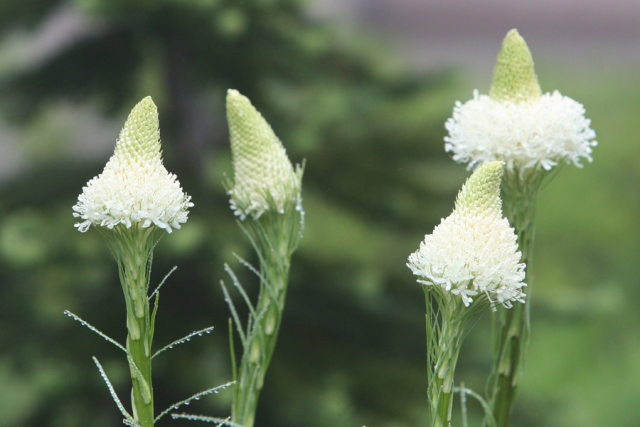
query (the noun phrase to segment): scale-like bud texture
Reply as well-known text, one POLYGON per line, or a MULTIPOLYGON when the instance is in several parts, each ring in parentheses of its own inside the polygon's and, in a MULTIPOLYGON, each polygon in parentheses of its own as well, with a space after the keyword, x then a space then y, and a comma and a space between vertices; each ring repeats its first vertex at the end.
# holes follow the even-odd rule
POLYGON ((473 99, 463 104, 457 101, 452 116, 444 125, 450 134, 445 138, 445 150, 453 155, 454 161, 467 164, 469 169, 488 162, 498 160, 505 162, 507 169, 523 172, 528 169, 550 169, 562 162, 572 163, 579 167, 582 158, 591 162, 592 147, 596 146, 595 133, 590 127, 590 120, 586 119, 584 107, 579 103, 557 92, 541 94, 531 54, 525 42, 516 30, 511 30, 506 36, 496 64, 490 96, 481 95, 474 91, 473 99))
POLYGON ((262 115, 256 110, 248 99, 235 90, 229 90, 227 96, 227 110, 234 175, 234 183, 229 192, 234 213, 242 219, 251 216, 258 219, 265 211, 273 210, 283 214, 287 206, 298 207, 300 203, 301 182, 302 172, 299 165, 295 170, 288 158, 284 147, 262 115))
POLYGON ((490 94, 491 99, 498 101, 508 101, 515 102, 530 101, 539 98, 542 94, 534 68, 534 62, 530 51, 525 41, 519 34, 516 29, 512 29, 507 33, 497 59, 490 94))
POLYGON ((188 195, 184 193, 175 175, 169 173, 162 163, 158 116, 157 108, 150 97, 146 97, 133 108, 119 136, 114 153, 101 174, 89 181, 78 198, 78 202, 73 208, 75 217, 85 220, 74 225, 83 233, 92 225, 112 229, 121 223, 129 229, 135 222, 144 228, 154 225, 171 233, 173 228, 179 229, 181 224, 187 221, 189 207, 193 206, 188 195))
POLYGON ((524 302, 524 295, 522 291, 525 274, 525 265, 520 262, 521 254, 518 250, 517 238, 507 219, 502 217, 500 191, 503 162, 490 162, 479 168, 466 182, 458 195, 454 211, 435 228, 432 234, 426 236, 418 251, 409 256, 408 266, 423 285, 440 287, 443 291, 460 296, 463 303, 468 306, 477 298, 487 297, 491 304, 497 302, 507 307, 511 307, 514 301, 524 302))

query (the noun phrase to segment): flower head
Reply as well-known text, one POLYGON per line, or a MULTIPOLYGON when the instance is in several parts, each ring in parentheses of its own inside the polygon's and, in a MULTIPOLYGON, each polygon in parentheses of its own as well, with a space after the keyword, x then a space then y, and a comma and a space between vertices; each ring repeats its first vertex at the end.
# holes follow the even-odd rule
POLYGON ((435 228, 432 234, 426 235, 418 250, 409 256, 408 266, 423 285, 436 287, 440 290, 460 297, 465 306, 469 306, 477 295, 480 299, 484 294, 492 305, 495 301, 511 308, 513 300, 523 302, 524 295, 522 291, 525 274, 525 264, 520 263, 521 254, 518 250, 517 238, 507 219, 502 218, 500 192, 503 163, 495 160, 477 169, 464 185, 458 195, 454 211, 435 228))
POLYGON ((455 161, 467 164, 469 169, 488 162, 498 160, 504 161, 508 170, 544 169, 548 170, 563 162, 572 163, 580 167, 580 160, 584 158, 591 162, 592 147, 596 146, 595 133, 590 127, 590 121, 584 117, 585 111, 581 104, 557 92, 542 94, 537 79, 531 54, 524 40, 516 30, 511 30, 506 36, 496 64, 490 95, 480 95, 475 90, 473 99, 463 104, 457 102, 454 108, 453 117, 447 120, 445 126, 449 133, 445 140, 445 151, 452 153, 455 161))
POLYGON ((190 196, 184 193, 175 175, 168 173, 162 162, 157 108, 150 97, 146 97, 133 108, 118 138, 113 156, 108 161, 102 173, 89 181, 78 198, 77 204, 73 206, 74 216, 85 220, 74 225, 83 233, 92 225, 112 229, 120 224, 129 228, 134 224, 139 224, 143 229, 153 225, 171 233, 173 228, 179 229, 181 224, 187 221, 189 207, 193 206, 190 196))
POLYGON ((300 210, 300 200, 302 169, 298 166, 294 169, 288 158, 284 147, 262 115, 256 110, 248 99, 235 90, 229 90, 227 96, 227 113, 234 172, 234 182, 229 192, 231 199, 230 203, 235 214, 243 219, 250 215, 257 219, 265 212, 271 209, 283 214, 287 206, 294 206, 300 210))

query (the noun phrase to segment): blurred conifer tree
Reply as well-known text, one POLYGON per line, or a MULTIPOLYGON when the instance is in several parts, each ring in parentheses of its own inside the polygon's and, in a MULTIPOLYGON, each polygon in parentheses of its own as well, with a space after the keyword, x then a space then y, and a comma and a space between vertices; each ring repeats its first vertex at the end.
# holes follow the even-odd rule
MULTIPOLYGON (((0 105, 4 119, 27 128, 43 110, 54 108, 61 102, 96 106, 105 116, 120 116, 144 95, 151 95, 159 106, 163 145, 168 169, 177 174, 195 203, 188 225, 158 246, 152 279, 156 284, 174 264, 179 267, 163 290, 156 339, 159 346, 193 330, 214 324, 216 336, 189 343, 159 357, 153 375, 158 409, 230 378, 226 330, 228 313, 217 282, 224 277, 222 264, 233 260, 231 253, 249 254, 248 244, 235 226, 221 182, 223 172, 230 172, 224 100, 227 88, 236 88, 251 99, 281 137, 293 162, 307 158, 303 194, 307 217, 306 236, 294 258, 290 290, 281 336, 258 410, 257 426, 413 426, 427 421, 423 296, 404 263, 424 235, 453 207, 453 198, 466 173, 443 154, 444 121, 450 112, 453 86, 448 75, 413 75, 371 44, 342 37, 332 28, 309 21, 299 0, 3 0, 0 4, 0 35, 26 29, 34 34, 60 14, 84 24, 70 42, 50 50, 38 60, 0 75, 0 105)), ((0 379, 0 401, 14 403, 0 408, 0 425, 50 427, 91 427, 119 425, 120 417, 89 356, 99 356, 122 399, 127 402, 127 370, 116 350, 62 315, 64 308, 74 311, 114 338, 123 340, 121 298, 115 265, 94 232, 82 237, 74 230, 71 207, 85 182, 101 170, 102 158, 91 164, 72 156, 30 167, 0 185, 0 379)), ((229 401, 223 394, 189 407, 195 412, 220 416, 227 414, 229 401)), ((187 425, 186 421, 163 420, 161 424, 187 425)), ((245 273, 242 281, 249 286, 254 278, 245 273)))

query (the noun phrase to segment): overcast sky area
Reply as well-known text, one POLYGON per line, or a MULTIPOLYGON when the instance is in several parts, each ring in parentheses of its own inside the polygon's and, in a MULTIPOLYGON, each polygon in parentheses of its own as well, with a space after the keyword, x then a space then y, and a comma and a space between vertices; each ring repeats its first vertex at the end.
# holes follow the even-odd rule
POLYGON ((625 67, 640 67, 640 0, 312 0, 308 10, 314 19, 336 22, 348 27, 363 28, 384 40, 412 64, 426 69, 450 66, 466 69, 484 79, 489 77, 502 39, 508 30, 516 27, 529 44, 537 63, 574 66, 625 67))

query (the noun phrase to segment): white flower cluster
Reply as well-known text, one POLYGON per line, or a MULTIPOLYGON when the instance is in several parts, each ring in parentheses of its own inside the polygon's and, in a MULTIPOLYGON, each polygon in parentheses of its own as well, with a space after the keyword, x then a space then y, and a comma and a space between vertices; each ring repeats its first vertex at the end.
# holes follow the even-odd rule
POLYGON ((592 147, 596 146, 595 133, 590 127, 590 121, 584 117, 585 110, 581 104, 557 92, 547 93, 535 99, 520 102, 504 101, 497 101, 486 95, 480 95, 475 90, 473 99, 463 104, 457 102, 454 108, 453 116, 444 124, 450 135, 445 138, 445 151, 452 153, 455 161, 468 164, 469 169, 487 162, 497 160, 504 161, 509 171, 541 168, 548 170, 562 162, 572 163, 579 167, 581 158, 591 161, 592 147))
POLYGON ((288 158, 284 147, 262 115, 256 110, 248 99, 235 90, 229 90, 227 97, 227 112, 234 172, 234 181, 233 188, 229 190, 231 207, 235 214, 243 220, 250 215, 258 219, 265 211, 274 210, 280 213, 284 213, 286 206, 290 205, 301 211, 301 183, 302 171, 299 165, 295 170, 288 158))
POLYGON ((75 216, 85 221, 74 224, 83 233, 92 225, 112 229, 120 224, 130 228, 135 222, 144 228, 154 225, 171 233, 173 228, 179 229, 181 224, 187 221, 189 207, 193 206, 190 196, 184 193, 175 175, 168 173, 162 162, 157 108, 150 97, 146 97, 136 105, 130 114, 121 132, 115 148, 114 154, 107 163, 102 173, 89 181, 78 198, 78 202, 73 208, 75 216))
POLYGON ((520 263, 521 254, 518 250, 517 238, 507 219, 502 217, 501 202, 499 195, 503 162, 491 162, 479 168, 467 181, 459 193, 453 213, 439 224, 430 235, 426 235, 418 251, 410 255, 407 265, 423 285, 440 287, 443 291, 460 296, 465 306, 469 306, 477 295, 485 294, 492 306, 497 302, 510 309, 514 301, 524 302, 525 295, 521 289, 525 286, 525 264, 520 263))

